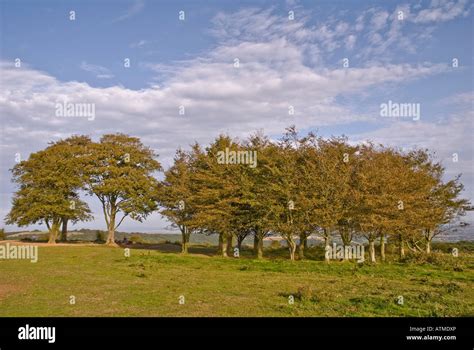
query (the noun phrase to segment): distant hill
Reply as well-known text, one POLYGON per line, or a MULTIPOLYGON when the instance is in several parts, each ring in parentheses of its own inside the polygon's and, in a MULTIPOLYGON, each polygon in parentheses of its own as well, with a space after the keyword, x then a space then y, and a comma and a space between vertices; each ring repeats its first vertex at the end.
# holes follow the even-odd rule
MULTIPOLYGON (((138 243, 157 243, 168 242, 172 243, 181 241, 181 234, 177 233, 153 233, 131 232, 123 232, 117 231, 115 236, 117 240, 123 240, 126 236, 128 240, 136 241, 138 243)), ((465 226, 458 226, 443 234, 436 237, 435 241, 447 242, 474 241, 474 225, 467 225, 465 226)), ((103 230, 81 229, 79 230, 73 230, 68 232, 68 241, 87 241, 106 240, 107 232, 103 230)), ((38 230, 31 231, 14 231, 5 233, 7 239, 42 240, 47 240, 47 232, 38 230)), ((192 234, 190 238, 190 242, 196 244, 201 244, 218 245, 218 235, 192 234)), ((269 246, 273 241, 278 240, 283 246, 285 243, 278 235, 265 240, 264 245, 269 246)), ((309 246, 320 244, 321 240, 316 236, 308 240, 309 246)), ((244 245, 253 245, 253 238, 249 237, 244 240, 244 245)), ((364 242, 364 239, 356 241, 364 242)), ((335 240, 339 241, 336 235, 335 240)))

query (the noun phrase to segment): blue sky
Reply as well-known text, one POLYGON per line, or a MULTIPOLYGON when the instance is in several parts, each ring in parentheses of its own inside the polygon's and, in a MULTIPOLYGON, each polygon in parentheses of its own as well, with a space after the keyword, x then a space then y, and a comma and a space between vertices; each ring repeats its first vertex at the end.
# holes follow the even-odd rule
MULTIPOLYGON (((87 134, 96 139, 103 133, 124 132, 139 137, 148 145, 156 149, 164 166, 168 166, 176 147, 186 147, 196 140, 204 144, 223 131, 242 138, 257 130, 262 130, 277 139, 287 125, 295 124, 301 131, 316 130, 324 136, 346 134, 353 143, 369 140, 400 147, 429 147, 446 166, 448 178, 462 172, 466 198, 474 198, 473 107, 473 1, 461 0, 439 1, 239 1, 26 1, 0 0, 0 114, 2 118, 2 131, 0 174, 2 178, 0 215, 6 215, 13 190, 8 171, 18 153, 24 158, 31 152, 45 147, 47 142, 75 134, 87 134), (96 104, 95 120, 56 118, 53 107, 60 101, 96 104), (380 117, 380 105, 390 100, 396 103, 415 103, 420 105, 421 119, 380 117), (178 106, 186 106, 186 115, 178 115, 178 106), (69 11, 75 11, 76 20, 69 20, 69 11), (452 162, 453 153, 459 154, 459 162, 452 162), (21 67, 13 66, 16 58, 21 59, 21 67), (288 115, 289 105, 295 109, 295 115, 288 115), (179 20, 179 11, 184 11, 185 21, 179 20), (130 68, 124 67, 125 58, 130 59, 130 68), (451 65, 455 57, 459 63, 458 68, 451 65), (345 58, 349 60, 348 68, 342 65, 345 58), (234 67, 235 59, 239 59, 239 67, 234 67), (290 21, 289 10, 295 15, 290 21)), ((159 231, 168 225, 156 214, 143 224, 125 221, 122 230, 159 231)), ((103 220, 98 211, 95 221, 79 227, 101 227, 103 220)), ((96 211, 97 203, 91 198, 91 207, 96 211)))

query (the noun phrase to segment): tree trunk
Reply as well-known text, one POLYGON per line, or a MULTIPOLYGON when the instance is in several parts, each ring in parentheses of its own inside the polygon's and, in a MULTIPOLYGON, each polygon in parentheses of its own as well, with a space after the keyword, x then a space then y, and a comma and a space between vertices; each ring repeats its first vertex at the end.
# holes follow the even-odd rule
POLYGON ((67 240, 67 234, 68 218, 63 218, 62 221, 61 242, 62 241, 66 242, 67 240))
POLYGON ((258 259, 262 259, 263 257, 263 243, 264 243, 263 239, 263 235, 259 237, 257 253, 257 257, 258 259))
POLYGON ((49 237, 48 244, 56 244, 56 240, 59 232, 60 225, 60 221, 59 220, 55 222, 53 220, 53 222, 49 231, 49 237))
POLYGON ((429 254, 431 253, 431 239, 427 239, 426 246, 426 253, 429 254))
POLYGON ((350 245, 352 241, 352 232, 348 229, 344 228, 340 233, 340 236, 344 246, 345 247, 350 245))
POLYGON ((307 239, 306 235, 302 234, 301 236, 300 234, 300 238, 298 246, 298 253, 299 259, 303 260, 305 257, 304 253, 307 246, 307 239))
POLYGON ((259 232, 256 232, 254 238, 254 254, 258 260, 263 258, 263 237, 264 235, 259 232))
POLYGON ((348 247, 346 244, 343 244, 343 250, 344 260, 347 260, 348 258, 348 250, 345 248, 348 247))
MULTIPOLYGON (((324 229, 324 237, 325 253, 328 249, 329 246, 330 248, 330 239, 329 234, 327 229, 324 229)), ((329 262, 329 258, 326 253, 325 256, 325 261, 328 262, 329 262)))
POLYGON ((219 234, 218 247, 218 254, 221 255, 223 254, 223 235, 221 234, 219 234))
POLYGON ((245 236, 243 236, 239 235, 238 237, 237 235, 237 247, 239 251, 239 253, 241 252, 243 240, 245 239, 245 236))
POLYGON ((403 259, 405 257, 404 240, 403 240, 401 235, 400 234, 399 241, 399 251, 400 259, 403 259))
POLYGON ((182 230, 182 236, 181 253, 183 254, 187 254, 188 252, 188 240, 187 229, 185 225, 182 230))
POLYGON ((111 210, 111 214, 109 219, 108 236, 106 241, 106 245, 110 246, 114 246, 114 247, 118 246, 115 242, 115 220, 116 214, 115 209, 112 208, 111 210))
POLYGON ((220 235, 221 251, 222 257, 228 257, 227 250, 228 242, 227 237, 223 237, 223 235, 220 235))
POLYGON ((258 247, 259 241, 258 234, 259 233, 255 232, 254 237, 253 248, 253 252, 256 257, 258 254, 258 247))
POLYGON ((111 246, 117 246, 117 244, 115 242, 115 230, 109 226, 107 239, 105 244, 111 246))
POLYGON ((259 259, 263 258, 263 242, 264 234, 259 231, 256 231, 254 237, 254 255, 255 255, 257 259, 259 259))
POLYGON ((48 244, 56 244, 56 234, 53 230, 53 228, 49 233, 49 237, 48 244))
POLYGON ((298 256, 300 260, 304 260, 305 257, 304 252, 304 244, 299 244, 298 247, 298 256))
POLYGON ((233 256, 233 235, 228 235, 227 238, 227 256, 233 256))
POLYGON ((287 242, 290 253, 290 259, 291 261, 295 261, 296 244, 293 238, 292 237, 287 239, 287 242))
POLYGON ((380 248, 381 260, 384 261, 385 261, 385 235, 383 234, 381 234, 380 239, 380 248))
POLYGON ((374 263, 376 262, 375 251, 375 244, 374 239, 370 240, 369 241, 369 252, 370 260, 373 264, 374 263))
POLYGON ((350 245, 352 241, 352 235, 349 229, 344 228, 341 232, 340 235, 341 239, 343 243, 344 253, 344 260, 347 260, 348 258, 348 251, 346 248, 346 247, 350 247, 350 245))

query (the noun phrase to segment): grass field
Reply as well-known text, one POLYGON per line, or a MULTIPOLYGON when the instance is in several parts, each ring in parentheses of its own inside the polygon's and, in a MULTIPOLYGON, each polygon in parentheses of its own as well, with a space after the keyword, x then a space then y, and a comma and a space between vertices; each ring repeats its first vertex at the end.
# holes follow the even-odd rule
MULTIPOLYGON (((333 261, 328 264, 321 260, 322 249, 311 247, 308 260, 290 262, 284 249, 266 250, 267 258, 261 261, 253 259, 250 251, 244 251, 241 257, 224 259, 213 255, 215 247, 194 246, 188 256, 178 255, 179 245, 165 244, 131 249, 131 257, 124 257, 124 249, 93 245, 88 246, 77 244, 39 247, 39 260, 36 264, 23 260, 0 260, 0 316, 474 316, 474 256, 471 243, 468 247, 470 252, 461 249, 458 259, 446 253, 437 253, 431 260, 400 263, 391 255, 388 262, 374 265, 343 261, 333 261), (71 296, 75 296, 75 304, 70 304, 71 296), (290 304, 291 295, 295 302, 290 304)), ((445 244, 440 249, 449 249, 445 244)))

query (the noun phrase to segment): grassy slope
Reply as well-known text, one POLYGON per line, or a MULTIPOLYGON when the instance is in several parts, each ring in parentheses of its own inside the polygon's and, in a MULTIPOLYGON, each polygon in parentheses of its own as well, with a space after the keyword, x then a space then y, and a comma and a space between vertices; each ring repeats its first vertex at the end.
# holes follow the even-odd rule
POLYGON ((474 315, 474 288, 473 255, 456 258, 464 260, 463 268, 458 267, 391 263, 358 266, 350 262, 332 262, 328 264, 321 261, 308 260, 293 262, 277 257, 287 251, 276 254, 275 259, 259 261, 246 257, 225 259, 198 254, 188 256, 142 249, 132 249, 130 258, 124 258, 124 250, 99 246, 93 247, 75 246, 43 247, 39 247, 39 261, 35 264, 28 261, 0 260, 0 316, 451 316, 474 315), (288 303, 288 295, 297 296, 294 305, 288 303), (396 301, 399 295, 404 296, 404 305, 398 305, 396 301), (179 305, 178 299, 180 295, 185 295, 185 305, 179 305), (76 305, 69 305, 70 295, 76 296, 76 305))

